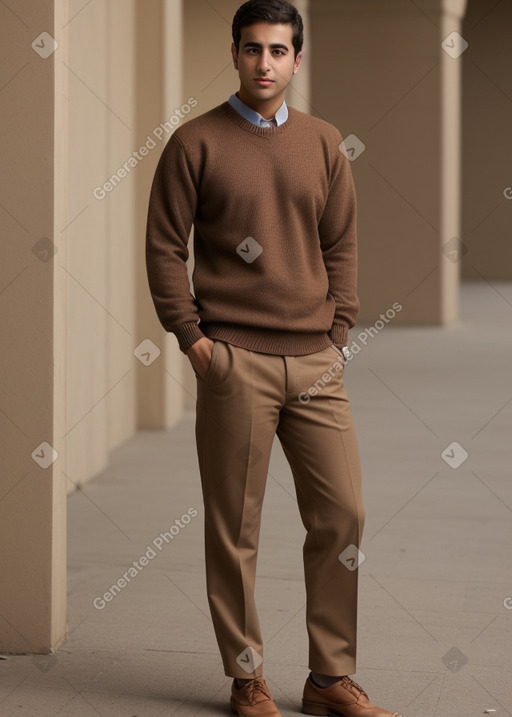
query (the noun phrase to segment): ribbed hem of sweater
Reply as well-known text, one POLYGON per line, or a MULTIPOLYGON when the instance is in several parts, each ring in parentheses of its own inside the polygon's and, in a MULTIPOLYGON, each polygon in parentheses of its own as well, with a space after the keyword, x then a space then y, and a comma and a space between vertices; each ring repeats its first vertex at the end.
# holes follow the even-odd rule
POLYGON ((211 339, 218 339, 246 349, 258 352, 279 355, 304 355, 321 351, 334 343, 327 332, 312 333, 308 332, 293 332, 261 329, 254 327, 247 327, 230 324, 210 322, 211 323, 200 323, 199 326, 204 335, 211 339))
POLYGON ((197 341, 205 336, 205 335, 198 326, 198 322, 187 322, 171 330, 177 338, 180 350, 184 353, 197 341))

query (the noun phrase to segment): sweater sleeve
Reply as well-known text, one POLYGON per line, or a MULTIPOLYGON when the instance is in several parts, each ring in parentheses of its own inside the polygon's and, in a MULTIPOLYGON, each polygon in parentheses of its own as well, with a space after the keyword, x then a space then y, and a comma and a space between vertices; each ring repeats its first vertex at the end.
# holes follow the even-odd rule
POLYGON ((349 329, 354 326, 359 312, 359 301, 357 293, 357 275, 358 265, 357 242, 357 200, 349 160, 338 148, 342 141, 341 134, 336 130, 336 143, 328 198, 319 225, 319 234, 323 257, 329 280, 329 293, 335 298, 335 314, 329 336, 337 346, 347 346, 349 329))
POLYGON ((191 292, 186 263, 189 255, 188 241, 197 207, 197 183, 184 146, 175 132, 168 141, 162 153, 155 171, 149 198, 146 233, 146 268, 150 291, 159 321, 166 330, 175 334, 181 351, 186 352, 191 345, 204 336, 198 326, 199 318, 196 300, 191 292))

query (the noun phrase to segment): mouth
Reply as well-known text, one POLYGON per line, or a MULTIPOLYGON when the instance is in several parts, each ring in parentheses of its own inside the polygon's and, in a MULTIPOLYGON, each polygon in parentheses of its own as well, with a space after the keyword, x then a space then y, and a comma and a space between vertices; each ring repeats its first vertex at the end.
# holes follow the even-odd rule
POLYGON ((261 78, 255 78, 255 80, 254 81, 262 86, 268 86, 274 83, 272 82, 274 81, 270 80, 261 78))

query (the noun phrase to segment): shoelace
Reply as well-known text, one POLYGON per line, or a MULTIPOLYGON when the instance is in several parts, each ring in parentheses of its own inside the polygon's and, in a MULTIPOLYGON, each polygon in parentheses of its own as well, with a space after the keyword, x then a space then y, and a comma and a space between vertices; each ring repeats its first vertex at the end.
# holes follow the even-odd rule
POLYGON ((342 683, 347 687, 354 687, 368 699, 369 699, 368 695, 362 687, 348 676, 344 676, 342 679, 342 683))
POLYGON ((270 695, 267 691, 262 681, 255 678, 249 682, 245 684, 246 690, 246 694, 249 701, 253 704, 256 702, 255 697, 255 692, 259 691, 265 695, 266 697, 270 699, 270 695))

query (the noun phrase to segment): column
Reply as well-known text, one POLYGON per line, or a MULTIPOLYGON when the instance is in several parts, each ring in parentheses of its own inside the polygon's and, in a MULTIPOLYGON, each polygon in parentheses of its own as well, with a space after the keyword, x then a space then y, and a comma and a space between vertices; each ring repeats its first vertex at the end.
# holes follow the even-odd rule
POLYGON ((149 135, 156 145, 137 173, 136 206, 136 234, 138 238, 136 251, 137 331, 136 344, 144 342, 145 350, 149 355, 149 365, 137 364, 137 376, 138 428, 168 428, 182 418, 184 398, 184 362, 175 337, 164 330, 157 318, 148 285, 145 261, 145 237, 149 192, 157 162, 175 126, 175 110, 181 107, 189 95, 183 96, 181 78, 182 56, 182 5, 180 0, 158 0, 148 4, 137 3, 136 122, 137 145, 143 144, 149 135))
POLYGON ((0 171, 3 254, 0 283, 0 331, 3 338, 0 356, 0 379, 2 386, 2 409, 0 413, 0 430, 3 440, 0 486, 0 651, 7 653, 51 653, 66 637, 66 574, 65 403, 65 273, 62 269, 66 254, 63 230, 66 225, 67 157, 67 76, 65 66, 67 55, 67 2, 60 0, 42 2, 33 1, 0 10, 5 65, 1 102, 5 110, 1 137, 2 159, 0 171))
POLYGON ((345 149, 351 161, 359 200, 359 293, 361 301, 360 321, 373 323, 397 301, 403 308, 393 319, 394 323, 443 324, 457 320, 460 264, 460 67, 463 43, 457 36, 465 6, 464 0, 428 0, 412 3, 407 0, 317 0, 310 4, 312 86, 312 105, 316 114, 337 126, 346 141, 345 149))

